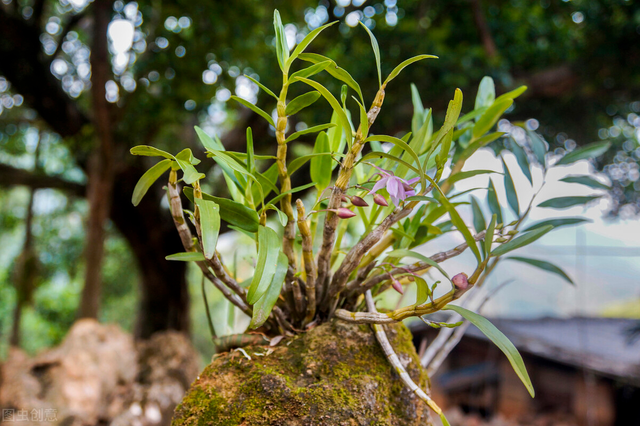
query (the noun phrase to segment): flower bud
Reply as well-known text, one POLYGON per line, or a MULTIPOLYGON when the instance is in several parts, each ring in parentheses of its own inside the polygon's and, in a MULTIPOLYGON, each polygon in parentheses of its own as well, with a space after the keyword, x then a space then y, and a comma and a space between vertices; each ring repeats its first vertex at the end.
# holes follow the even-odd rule
POLYGON ((391 276, 392 284, 392 286, 395 290, 401 294, 403 294, 403 288, 400 282, 393 276, 391 276))
POLYGON ((367 202, 362 198, 357 196, 352 196, 351 198, 351 202, 354 206, 363 207, 367 207, 369 206, 367 202))
POLYGON ((339 218, 346 219, 356 216, 356 213, 355 213, 347 208, 342 207, 337 209, 336 212, 339 218))
POLYGON ((463 290, 467 289, 469 285, 468 280, 468 276, 464 273, 459 273, 452 278, 452 282, 457 289, 463 290))
POLYGON ((415 189, 409 185, 409 184, 405 182, 401 182, 403 187, 405 191, 412 191, 415 189))
POLYGON ((341 197, 341 201, 344 202, 348 202, 349 200, 347 196, 346 195, 342 195, 341 197))
POLYGON ((516 230, 511 230, 506 234, 510 235, 514 235, 518 234, 518 231, 516 230))
POLYGON ((374 202, 378 205, 385 207, 389 206, 387 201, 382 195, 378 194, 374 194, 374 202))

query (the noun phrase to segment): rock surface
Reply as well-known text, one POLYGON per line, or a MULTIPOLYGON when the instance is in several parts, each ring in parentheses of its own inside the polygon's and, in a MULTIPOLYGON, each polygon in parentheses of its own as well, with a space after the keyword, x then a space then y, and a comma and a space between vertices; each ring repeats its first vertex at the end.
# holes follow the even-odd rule
POLYGON ((114 325, 104 325, 92 320, 79 320, 71 329, 61 345, 31 358, 18 349, 12 349, 7 360, 0 368, 0 408, 13 412, 15 420, 23 425, 63 425, 68 426, 101 425, 169 425, 172 412, 198 371, 198 355, 185 335, 174 332, 157 333, 150 340, 136 343, 131 336, 114 325))
MULTIPOLYGON (((426 425, 430 424, 428 408, 403 385, 394 369, 389 365, 370 328, 334 321, 320 326, 292 340, 284 340, 272 348, 261 346, 249 347, 219 356, 202 372, 176 410, 172 426, 239 425, 426 425)), ((386 328, 392 344, 412 378, 424 389, 428 384, 427 376, 421 368, 407 328, 401 325, 386 328)))

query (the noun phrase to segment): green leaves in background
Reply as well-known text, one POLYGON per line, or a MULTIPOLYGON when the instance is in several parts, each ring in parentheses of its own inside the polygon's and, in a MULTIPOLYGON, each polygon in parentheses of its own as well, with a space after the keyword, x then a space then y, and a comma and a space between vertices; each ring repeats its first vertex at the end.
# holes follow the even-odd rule
POLYGON ((471 196, 471 202, 473 217, 474 228, 477 234, 478 233, 486 229, 486 223, 480 206, 477 199, 473 196, 471 196))
POLYGON ((573 285, 575 285, 571 279, 562 269, 555 265, 551 263, 546 261, 528 258, 512 256, 505 259, 518 261, 524 263, 531 265, 551 273, 558 275, 566 281, 573 285))
POLYGON ((573 150, 575 151, 570 152, 558 161, 557 165, 565 165, 573 163, 581 160, 594 158, 599 156, 603 154, 610 148, 611 144, 610 142, 598 142, 573 150))
POLYGON ((513 103, 513 99, 504 99, 506 100, 497 101, 492 104, 482 115, 476 122, 473 128, 472 135, 474 139, 478 139, 490 130, 502 115, 513 103))
POLYGON ((171 160, 165 159, 155 165, 142 175, 135 187, 132 196, 132 202, 134 206, 138 205, 148 190, 158 178, 168 170, 171 166, 171 160))
POLYGON ((288 267, 288 260, 285 254, 280 251, 277 258, 277 263, 275 268, 275 272, 267 290, 258 300, 253 306, 253 312, 251 321, 249 327, 251 329, 255 329, 261 326, 268 318, 280 294, 286 275, 288 267))
POLYGON ((327 62, 328 60, 329 64, 325 69, 331 76, 343 82, 357 92, 363 104, 364 102, 361 89, 359 85, 347 71, 341 68, 332 60, 322 55, 311 53, 304 53, 299 55, 299 59, 317 64, 327 62))
POLYGON ((445 198, 447 197, 442 197, 441 202, 446 209, 450 216, 451 220, 453 224, 463 236, 469 247, 474 254, 479 264, 481 261, 481 256, 477 245, 475 240, 473 236, 464 222, 461 218, 453 205, 445 198))
POLYGON ((321 95, 317 91, 313 91, 304 94, 297 97, 287 104, 285 112, 286 115, 292 115, 311 105, 319 99, 321 95))
POLYGON ((493 79, 487 75, 481 80, 475 101, 474 111, 484 107, 489 107, 494 103, 495 99, 495 87, 493 79))
POLYGON ((382 86, 381 73, 381 60, 379 46, 377 40, 374 35, 368 27, 361 21, 359 22, 365 29, 369 35, 376 62, 378 77, 379 82, 379 86, 382 86))
POLYGON ((210 259, 214 256, 220 228, 220 207, 214 202, 210 200, 200 199, 195 199, 195 203, 199 210, 200 218, 200 226, 204 257, 210 259))
POLYGON ((495 229, 496 224, 497 220, 497 215, 493 213, 491 221, 486 231, 484 241, 483 239, 485 252, 487 255, 492 252, 491 251, 495 229))
POLYGON ((523 173, 527 178, 532 185, 532 177, 529 163, 527 155, 523 148, 512 138, 510 138, 511 151, 516 157, 519 166, 523 173))
POLYGON ((489 321, 480 315, 461 307, 453 305, 448 305, 443 309, 454 311, 469 321, 474 325, 506 355, 512 367, 527 389, 531 397, 535 397, 535 392, 522 358, 515 346, 509 340, 505 335, 501 332, 489 321))
MULTIPOLYGON (((211 201, 217 204, 220 208, 219 210, 220 218, 226 222, 232 225, 252 233, 258 232, 259 218, 257 213, 253 210, 238 202, 229 199, 213 196, 202 192, 203 199, 211 201)), ((193 203, 193 188, 185 187, 183 190, 188 199, 190 199, 193 203)))
MULTIPOLYGON (((311 158, 310 163, 310 172, 311 180, 315 182, 319 192, 322 191, 331 183, 332 173, 332 164, 333 160, 330 155, 318 155, 311 158)), ((325 132, 321 132, 317 136, 313 151, 314 154, 330 153, 329 138, 325 132)))
POLYGON ((517 218, 520 216, 519 205, 514 183, 510 172, 503 158, 502 160, 504 171, 504 182, 507 199, 509 205, 517 218))
POLYGON ((489 186, 487 194, 487 202, 489 206, 491 212, 497 216, 497 223, 499 224, 503 223, 502 210, 499 201, 497 197, 497 193, 492 179, 490 179, 489 186))
POLYGON ((492 170, 486 170, 475 170, 459 172, 454 174, 447 178, 447 182, 451 184, 461 180, 476 176, 476 175, 492 173, 502 174, 501 172, 497 172, 492 170))
POLYGON ((525 233, 513 239, 508 242, 501 245, 492 251, 491 254, 494 256, 500 256, 505 254, 516 249, 523 247, 532 243, 553 229, 553 226, 547 225, 525 233))
POLYGON ((278 260, 278 256, 281 252, 280 239, 275 231, 270 228, 260 225, 258 231, 258 258, 256 267, 254 273, 247 295, 247 302, 252 305, 258 301, 268 288, 275 273, 278 260))
POLYGON ((611 190, 611 187, 589 176, 567 176, 567 177, 560 179, 560 181, 570 183, 576 183, 580 184, 596 189, 611 190))
POLYGON ((544 168, 546 167, 545 155, 547 151, 548 147, 547 143, 538 133, 531 131, 527 130, 531 145, 531 148, 534 154, 540 165, 544 168))
POLYGON ((582 218, 559 218, 555 219, 550 219, 535 223, 526 228, 524 231, 529 231, 543 227, 549 225, 553 226, 555 229, 566 226, 575 225, 586 222, 591 222, 591 220, 582 218))
POLYGON ((560 197, 547 200, 539 204, 538 207, 550 208, 554 208, 561 209, 586 204, 596 199, 600 198, 600 196, 571 196, 567 197, 560 197))

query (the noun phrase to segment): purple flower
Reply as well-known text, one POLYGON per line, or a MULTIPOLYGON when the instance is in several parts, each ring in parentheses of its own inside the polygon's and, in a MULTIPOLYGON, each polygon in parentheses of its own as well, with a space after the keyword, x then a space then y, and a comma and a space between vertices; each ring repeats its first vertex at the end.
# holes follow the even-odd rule
POLYGON ((394 175, 393 172, 380 168, 374 165, 380 171, 381 179, 376 182, 369 194, 374 194, 379 190, 385 188, 389 194, 394 205, 398 206, 400 201, 403 201, 407 198, 416 195, 415 190, 411 185, 420 180, 419 176, 408 181, 394 175))

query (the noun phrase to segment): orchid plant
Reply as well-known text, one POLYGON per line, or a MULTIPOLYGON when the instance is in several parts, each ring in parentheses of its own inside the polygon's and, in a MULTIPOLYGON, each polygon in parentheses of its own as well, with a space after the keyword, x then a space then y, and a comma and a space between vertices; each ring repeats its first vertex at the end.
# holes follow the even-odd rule
MULTIPOLYGON (((503 351, 533 397, 533 389, 520 355, 507 338, 481 316, 451 303, 473 289, 491 262, 546 235, 558 222, 543 224, 519 233, 520 220, 505 224, 493 183, 488 187, 488 204, 493 214, 487 222, 476 200, 472 201, 473 226, 468 226, 457 210, 467 205, 454 190, 454 183, 483 174, 500 173, 489 170, 462 171, 467 159, 478 150, 509 135, 493 129, 518 96, 526 90, 524 86, 496 97, 493 81, 488 77, 481 81, 473 110, 462 116, 463 94, 456 89, 439 130, 435 130, 433 110, 424 108, 416 87, 411 86, 414 112, 410 131, 400 137, 372 133, 373 125, 382 108, 388 86, 407 65, 437 57, 422 54, 401 62, 383 81, 380 54, 374 34, 363 25, 372 43, 380 83, 368 110, 365 106, 365 95, 350 74, 327 57, 305 51, 311 42, 334 22, 312 30, 290 53, 278 11, 274 15, 276 55, 283 78, 279 94, 248 76, 275 104, 275 116, 240 97, 231 98, 263 117, 275 131, 276 156, 255 154, 251 127, 246 130, 246 152, 228 152, 217 137, 195 129, 208 155, 222 171, 231 199, 203 192, 200 184, 206 177, 195 168, 201 163, 188 148, 174 155, 150 146, 137 146, 131 150, 132 154, 164 158, 141 177, 132 197, 136 205, 155 181, 168 170, 167 191, 171 212, 186 252, 169 255, 170 260, 194 262, 225 298, 252 319, 249 328, 270 336, 294 335, 333 318, 351 323, 372 324, 379 342, 403 381, 446 422, 439 407, 408 376, 389 343, 382 325, 452 309, 484 331, 503 351), (255 240, 257 254, 252 278, 241 283, 216 249, 221 222, 255 240), (330 123, 315 125, 292 133, 288 131, 290 117, 314 103, 323 97, 332 113, 330 123), (418 295, 413 303, 389 312, 377 312, 373 298, 388 290, 402 292, 407 285, 416 285, 418 295), (462 234, 464 244, 427 258, 416 249, 450 231, 462 234), (477 262, 468 274, 458 271, 452 278, 440 263, 469 249, 477 262), (289 146, 316 134, 313 153, 295 158, 288 157, 289 146), (344 84, 338 98, 312 77, 325 72, 344 84), (291 176, 309 162, 310 183, 292 189, 291 176), (443 292, 443 286, 424 275, 436 269, 450 288, 443 292), (312 89, 290 100, 291 87, 312 89), (193 204, 189 210, 183 206, 182 193, 193 204), (293 203, 293 194, 302 194, 293 203)), ((531 132, 532 147, 526 149, 515 143, 510 144, 521 166, 529 168, 529 159, 544 158, 547 147, 541 137, 531 132)), ((503 173, 509 205, 518 202, 510 173, 503 173)), ((576 160, 598 154, 600 147, 588 147, 573 155, 576 160)))

